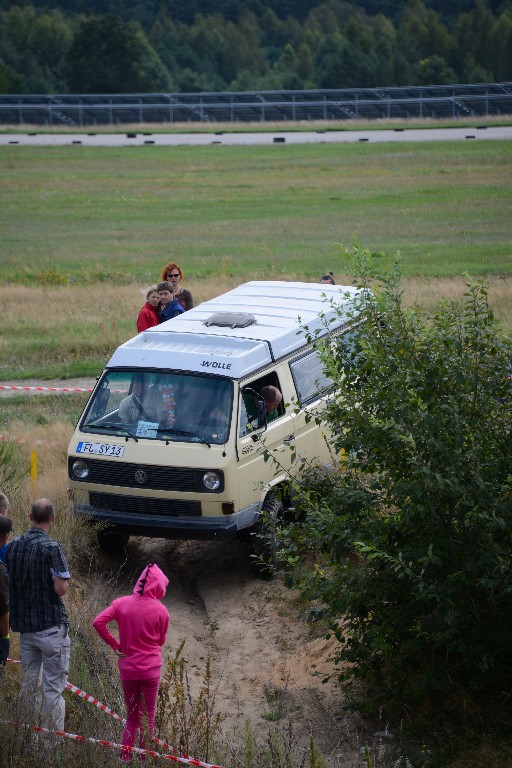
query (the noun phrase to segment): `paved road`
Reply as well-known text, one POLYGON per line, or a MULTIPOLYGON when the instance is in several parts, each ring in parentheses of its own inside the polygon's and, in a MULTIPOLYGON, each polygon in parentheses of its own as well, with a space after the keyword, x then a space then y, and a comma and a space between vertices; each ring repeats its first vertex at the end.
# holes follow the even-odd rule
POLYGON ((459 140, 512 140, 512 126, 494 127, 478 126, 478 127, 415 129, 399 128, 389 130, 345 131, 285 131, 234 133, 221 131, 206 133, 154 133, 132 132, 113 134, 90 133, 62 134, 28 132, 24 133, 0 133, 0 145, 45 146, 81 145, 94 147, 103 146, 139 146, 148 145, 167 146, 190 145, 252 145, 322 143, 357 143, 413 142, 459 140))

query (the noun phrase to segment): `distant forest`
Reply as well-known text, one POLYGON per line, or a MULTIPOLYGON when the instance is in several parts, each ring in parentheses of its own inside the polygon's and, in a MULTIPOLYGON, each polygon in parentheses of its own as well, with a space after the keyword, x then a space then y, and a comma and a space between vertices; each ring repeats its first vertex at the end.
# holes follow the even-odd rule
POLYGON ((356 88, 410 85, 512 81, 512 0, 361 0, 351 3, 340 0, 231 0, 192 0, 34 0, 15 4, 0 0, 0 93, 106 93, 232 91, 326 88, 356 88))

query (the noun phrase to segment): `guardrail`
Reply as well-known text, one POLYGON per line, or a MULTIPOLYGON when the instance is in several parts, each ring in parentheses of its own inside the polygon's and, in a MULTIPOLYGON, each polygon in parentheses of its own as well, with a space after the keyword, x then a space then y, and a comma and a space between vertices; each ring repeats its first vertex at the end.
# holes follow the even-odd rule
POLYGON ((24 124, 77 127, 100 125, 114 126, 137 123, 245 122, 374 119, 397 118, 454 118, 512 114, 512 83, 418 87, 379 89, 355 89, 316 91, 284 91, 184 94, 28 95, 0 95, 0 124, 20 125, 24 124))

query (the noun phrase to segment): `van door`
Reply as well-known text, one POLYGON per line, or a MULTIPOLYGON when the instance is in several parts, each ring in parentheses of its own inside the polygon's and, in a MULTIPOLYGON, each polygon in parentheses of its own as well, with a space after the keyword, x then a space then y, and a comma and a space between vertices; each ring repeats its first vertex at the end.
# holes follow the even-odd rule
MULTIPOLYGON (((286 478, 291 466, 292 453, 289 446, 294 440, 294 424, 293 409, 285 403, 284 396, 275 413, 270 413, 266 428, 257 426, 257 410, 255 402, 263 387, 270 384, 283 391, 276 373, 264 377, 243 383, 240 388, 237 433, 237 444, 239 487, 239 509, 253 509, 253 519, 246 524, 254 523, 262 502, 266 494, 266 488, 277 483, 286 478)), ((247 521, 251 514, 248 510, 247 521)))

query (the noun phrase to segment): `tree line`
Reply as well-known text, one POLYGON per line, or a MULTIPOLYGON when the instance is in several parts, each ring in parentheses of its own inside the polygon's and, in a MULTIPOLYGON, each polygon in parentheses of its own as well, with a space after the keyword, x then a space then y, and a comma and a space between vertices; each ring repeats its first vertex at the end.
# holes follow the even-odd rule
POLYGON ((327 88, 352 88, 504 81, 512 80, 512 3, 481 0, 458 0, 451 3, 448 15, 437 0, 393 2, 366 0, 355 5, 339 0, 318 3, 313 0, 274 0, 218 1, 215 13, 208 12, 205 0, 167 3, 73 0, 51 10, 41 3, 10 5, 0 1, 0 93, 94 93, 234 91, 327 88))

